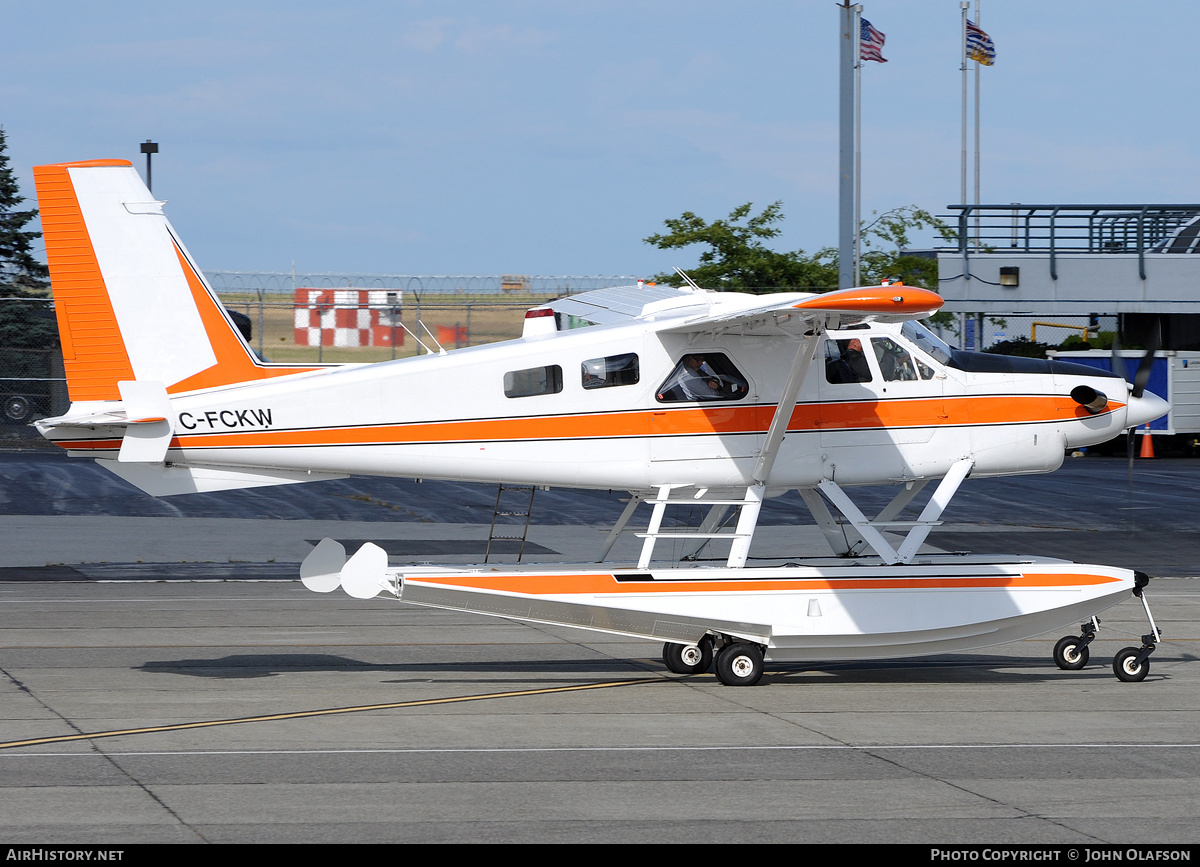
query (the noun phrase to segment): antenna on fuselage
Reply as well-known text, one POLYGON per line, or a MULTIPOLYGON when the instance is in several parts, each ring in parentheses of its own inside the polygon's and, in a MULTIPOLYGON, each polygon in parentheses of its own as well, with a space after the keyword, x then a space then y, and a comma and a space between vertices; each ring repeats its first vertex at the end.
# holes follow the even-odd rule
POLYGON ((437 347, 439 352, 437 353, 442 355, 446 354, 446 350, 442 346, 437 338, 431 330, 425 325, 423 321, 419 320, 418 321, 419 326, 423 328, 437 347))
POLYGON ((682 277, 693 291, 699 292, 703 290, 689 275, 677 266, 674 270, 682 277))

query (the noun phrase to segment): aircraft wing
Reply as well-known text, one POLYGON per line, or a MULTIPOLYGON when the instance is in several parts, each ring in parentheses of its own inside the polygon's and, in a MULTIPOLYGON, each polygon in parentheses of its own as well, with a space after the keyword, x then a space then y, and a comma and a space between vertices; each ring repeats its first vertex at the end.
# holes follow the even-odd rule
POLYGON ((698 313, 709 309, 708 293, 696 293, 691 290, 668 286, 640 285, 613 287, 585 292, 560 298, 543 306, 559 313, 578 318, 596 325, 623 323, 669 310, 676 314, 683 311, 698 313))
POLYGON ((810 331, 814 324, 831 330, 866 321, 886 321, 891 322, 923 318, 938 310, 944 302, 939 295, 926 289, 896 284, 851 288, 819 294, 792 293, 764 297, 763 302, 749 306, 730 306, 714 305, 707 313, 686 318, 682 323, 664 328, 663 332, 690 333, 736 330, 740 333, 770 333, 810 331))

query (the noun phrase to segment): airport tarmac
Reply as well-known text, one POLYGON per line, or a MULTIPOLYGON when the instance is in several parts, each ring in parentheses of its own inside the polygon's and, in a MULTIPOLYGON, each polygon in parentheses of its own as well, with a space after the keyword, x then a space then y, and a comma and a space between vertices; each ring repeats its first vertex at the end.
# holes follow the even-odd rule
MULTIPOLYGON (((1199 581, 1194 460, 1137 463, 1091 458, 1069 461, 1057 475, 969 482, 930 540, 943 548, 1052 554, 1142 568, 1157 576, 1146 593, 1164 637, 1144 683, 1119 683, 1108 666, 1113 654, 1147 631, 1144 612, 1132 598, 1109 611, 1084 671, 1060 672, 1049 659, 1057 634, 973 653, 877 662, 770 665, 760 687, 724 688, 711 676, 668 675, 655 645, 608 636, 305 590, 295 579, 297 563, 319 537, 384 541, 395 559, 479 560, 496 489, 367 478, 153 501, 90 464, 44 453, 0 455, 0 838, 9 843, 277 842, 752 842, 1188 844, 1200 837, 1199 581)), ((538 560, 585 556, 621 507, 616 493, 538 492, 530 538, 538 560)), ((788 527, 796 505, 781 497, 768 512, 754 552, 763 557, 816 540, 815 529, 788 527)))

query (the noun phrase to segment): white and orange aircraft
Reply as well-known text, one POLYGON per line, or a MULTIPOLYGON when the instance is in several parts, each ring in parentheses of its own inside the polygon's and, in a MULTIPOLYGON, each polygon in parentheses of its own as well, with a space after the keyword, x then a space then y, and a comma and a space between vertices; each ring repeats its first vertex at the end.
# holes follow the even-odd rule
POLYGON ((348 559, 340 543, 324 539, 300 567, 307 587, 367 598, 386 592, 408 602, 664 641, 664 661, 676 673, 706 672, 712 664, 725 685, 754 684, 765 661, 881 658, 973 649, 1035 636, 1083 620, 1080 632, 1059 641, 1054 660, 1066 670, 1085 666, 1099 613, 1132 593, 1142 599, 1152 632, 1118 654, 1113 669, 1122 680, 1143 680, 1159 635, 1141 591, 1147 579, 1141 573, 1056 559, 920 553, 919 548, 964 479, 1054 471, 1068 450, 1102 442, 1166 412, 1166 402, 1119 377, 1074 364, 957 352, 916 321, 942 305, 934 292, 900 285, 760 296, 638 285, 568 296, 528 311, 521 339, 373 364, 289 365, 263 363, 248 348, 130 162, 105 160, 37 167, 35 176, 70 396, 69 413, 37 422, 40 432, 73 455, 89 457, 154 496, 370 475, 627 490, 632 498, 596 561, 586 566, 391 567, 385 551, 369 542, 348 559), (746 566, 763 499, 798 489, 835 555, 746 566), (638 560, 620 567, 602 564, 641 502, 651 507, 638 560), (882 483, 899 486, 894 500, 872 519, 855 506, 846 489, 882 483), (697 528, 663 530, 664 512, 676 504, 708 507, 697 528), (900 513, 932 481, 936 487, 915 520, 899 520, 900 513), (656 543, 668 539, 685 563, 655 561, 656 543), (694 559, 705 546, 720 546, 721 562, 694 559))

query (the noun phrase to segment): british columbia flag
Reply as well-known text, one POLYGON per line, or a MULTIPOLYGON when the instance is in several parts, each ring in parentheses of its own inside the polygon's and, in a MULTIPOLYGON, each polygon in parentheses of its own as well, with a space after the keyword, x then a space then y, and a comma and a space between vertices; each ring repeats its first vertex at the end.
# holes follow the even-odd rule
POLYGON ((966 46, 968 59, 977 61, 986 66, 994 65, 996 55, 994 43, 988 34, 968 19, 967 23, 966 46))

